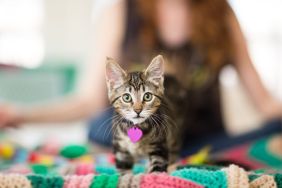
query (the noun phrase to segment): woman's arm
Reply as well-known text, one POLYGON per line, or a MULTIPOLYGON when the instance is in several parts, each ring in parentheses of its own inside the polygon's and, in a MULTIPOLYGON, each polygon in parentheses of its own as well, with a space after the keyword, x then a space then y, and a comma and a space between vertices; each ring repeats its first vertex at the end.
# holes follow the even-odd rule
POLYGON ((232 11, 230 18, 230 27, 233 40, 235 47, 235 61, 234 63, 240 78, 247 91, 253 100, 255 104, 260 111, 266 119, 270 119, 275 118, 282 117, 282 104, 271 95, 264 86, 253 64, 249 55, 246 42, 242 32, 238 21, 234 13, 232 11))
POLYGON ((106 57, 109 56, 116 58, 119 56, 121 43, 123 36, 125 4, 125 1, 120 1, 108 7, 106 11, 102 12, 99 16, 99 18, 94 20, 93 47, 91 50, 91 56, 89 62, 87 62, 84 75, 79 88, 79 92, 74 96, 69 97, 61 102, 56 104, 52 104, 40 107, 17 109, 15 107, 7 106, 0 108, 0 127, 3 126, 25 123, 46 122, 71 121, 86 117, 94 113, 105 108, 106 100, 107 96, 105 88, 104 68, 106 57))

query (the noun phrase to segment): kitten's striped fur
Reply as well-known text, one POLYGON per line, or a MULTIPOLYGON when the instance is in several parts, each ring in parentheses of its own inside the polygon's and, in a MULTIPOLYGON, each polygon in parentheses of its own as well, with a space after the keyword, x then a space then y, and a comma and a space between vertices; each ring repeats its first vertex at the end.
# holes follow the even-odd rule
POLYGON ((162 56, 156 56, 145 71, 139 72, 126 73, 120 66, 111 59, 107 59, 107 64, 106 73, 109 99, 116 112, 113 122, 113 130, 114 136, 113 141, 114 151, 116 159, 116 165, 119 170, 130 170, 132 167, 136 159, 143 156, 148 156, 150 161, 149 172, 158 171, 166 171, 169 163, 171 163, 175 161, 180 145, 178 131, 178 129, 172 119, 167 100, 165 100, 163 83, 164 79, 163 74, 163 60, 162 56), (131 142, 126 131, 134 125, 139 127, 143 132, 143 136, 141 140, 136 143, 131 142))

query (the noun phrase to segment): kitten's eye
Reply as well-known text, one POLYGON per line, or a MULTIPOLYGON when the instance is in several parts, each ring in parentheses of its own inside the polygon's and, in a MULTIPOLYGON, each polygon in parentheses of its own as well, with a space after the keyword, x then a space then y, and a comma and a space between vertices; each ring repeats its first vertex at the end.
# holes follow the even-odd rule
POLYGON ((152 100, 153 96, 151 93, 148 92, 144 94, 143 99, 144 101, 148 102, 152 100))
POLYGON ((132 96, 131 98, 130 94, 124 94, 122 97, 123 101, 127 103, 128 103, 132 101, 132 96))

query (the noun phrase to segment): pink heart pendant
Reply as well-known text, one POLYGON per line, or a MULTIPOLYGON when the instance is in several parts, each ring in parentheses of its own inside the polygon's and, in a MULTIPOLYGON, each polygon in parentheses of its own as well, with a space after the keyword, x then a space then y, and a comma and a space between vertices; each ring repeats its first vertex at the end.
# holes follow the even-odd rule
POLYGON ((137 142, 142 138, 143 134, 142 130, 135 126, 133 127, 129 129, 128 129, 127 133, 130 139, 133 143, 136 143, 137 142))

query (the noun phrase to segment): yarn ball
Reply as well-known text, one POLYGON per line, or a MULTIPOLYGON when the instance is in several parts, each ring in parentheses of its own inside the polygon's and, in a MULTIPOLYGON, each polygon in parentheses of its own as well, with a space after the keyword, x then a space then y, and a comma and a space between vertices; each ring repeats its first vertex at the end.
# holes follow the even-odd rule
POLYGON ((48 167, 46 165, 42 164, 33 164, 32 166, 31 164, 31 168, 33 172, 33 173, 37 174, 46 175, 48 172, 48 167))
POLYGON ((85 154, 88 153, 88 148, 86 146, 80 145, 70 145, 63 147, 60 151, 60 155, 66 158, 70 159, 74 159, 80 157, 85 154))
POLYGON ((7 160, 12 159, 12 156, 13 158, 15 152, 15 148, 10 144, 1 144, 0 147, 0 156, 1 154, 0 158, 1 157, 7 160))
POLYGON ((25 163, 28 159, 28 151, 22 148, 17 148, 15 152, 15 154, 13 158, 14 162, 17 163, 25 163))

